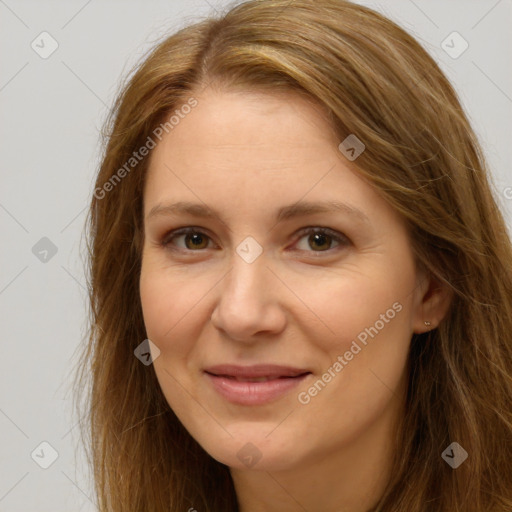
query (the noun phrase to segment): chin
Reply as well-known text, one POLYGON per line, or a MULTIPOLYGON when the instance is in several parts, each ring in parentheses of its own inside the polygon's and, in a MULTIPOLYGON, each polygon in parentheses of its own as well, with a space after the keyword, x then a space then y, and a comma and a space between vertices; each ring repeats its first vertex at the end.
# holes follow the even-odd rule
POLYGON ((275 434, 265 437, 276 427, 262 429, 261 425, 251 425, 245 429, 239 428, 237 433, 232 437, 221 439, 209 440, 200 443, 210 456, 219 462, 233 469, 242 470, 269 471, 280 471, 289 469, 300 463, 302 456, 297 449, 297 444, 294 440, 294 436, 286 434, 286 438, 275 434))

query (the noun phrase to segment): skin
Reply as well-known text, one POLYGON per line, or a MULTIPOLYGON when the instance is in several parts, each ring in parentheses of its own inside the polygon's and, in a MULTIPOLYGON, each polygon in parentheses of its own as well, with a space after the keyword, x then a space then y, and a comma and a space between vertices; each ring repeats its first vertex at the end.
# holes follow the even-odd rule
POLYGON ((359 177, 356 169, 337 148, 340 142, 317 105, 293 93, 282 95, 208 88, 196 96, 199 104, 167 134, 152 152, 144 194, 145 236, 140 283, 140 291, 147 336, 162 351, 153 364, 160 385, 169 404, 188 431, 213 458, 229 466, 242 512, 281 511, 363 512, 380 498, 388 479, 397 422, 401 415, 406 382, 405 369, 411 335, 435 328, 446 313, 449 295, 416 268, 407 231, 401 218, 373 188, 359 177), (229 403, 214 390, 203 371, 206 367, 224 363, 245 365, 269 363, 305 368, 313 372, 298 388, 271 403, 251 407, 229 403), (306 405, 298 401, 299 392, 306 392, 345 353, 360 333, 373 325, 398 301, 402 308, 306 405), (369 219, 366 223, 344 212, 317 213, 275 222, 276 209, 299 202, 340 201, 360 210, 369 219), (207 219, 189 215, 147 215, 156 205, 188 200, 214 209, 220 216, 207 219), (236 247, 250 235, 264 250, 251 264, 238 255, 236 247), (309 227, 331 228, 342 237, 340 242, 328 236, 318 242, 299 230, 309 227), (236 455, 250 441, 261 459, 249 468, 236 455), (169 231, 190 225, 203 235, 196 249, 190 236, 169 237, 169 231))

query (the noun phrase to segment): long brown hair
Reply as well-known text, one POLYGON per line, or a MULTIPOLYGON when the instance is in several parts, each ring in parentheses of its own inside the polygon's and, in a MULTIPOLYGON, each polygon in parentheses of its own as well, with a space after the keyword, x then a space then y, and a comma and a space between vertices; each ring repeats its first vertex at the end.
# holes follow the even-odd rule
POLYGON ((390 483, 374 512, 426 512, 430 511, 501 512, 512 510, 512 249, 505 223, 495 201, 484 157, 454 90, 429 54, 401 28, 373 10, 342 0, 256 0, 243 3, 214 18, 198 21, 163 40, 137 65, 120 92, 105 128, 103 156, 89 210, 87 240, 90 301, 90 327, 77 372, 78 413, 85 419, 82 432, 93 471, 99 511, 186 511, 235 512, 238 508, 229 468, 210 457, 181 425, 164 398, 152 367, 143 365, 134 355, 134 350, 146 337, 139 295, 139 281, 143 240, 142 197, 149 158, 129 161, 171 114, 206 86, 301 93, 324 108, 340 141, 354 133, 367 147, 356 163, 359 171, 407 221, 414 253, 420 265, 454 294, 448 315, 438 328, 425 335, 414 335, 411 343, 406 413, 396 437, 396 459, 390 483), (465 463, 453 470, 440 455, 451 442, 458 442, 470 455, 465 463))

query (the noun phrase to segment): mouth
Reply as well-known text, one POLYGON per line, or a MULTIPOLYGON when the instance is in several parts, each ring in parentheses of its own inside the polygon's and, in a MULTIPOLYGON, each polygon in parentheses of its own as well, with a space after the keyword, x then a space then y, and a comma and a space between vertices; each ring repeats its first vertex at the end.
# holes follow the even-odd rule
POLYGON ((283 376, 275 377, 261 377, 245 378, 226 375, 220 375, 210 374, 216 377, 224 377, 228 379, 234 380, 238 382, 265 382, 273 380, 281 379, 285 379, 296 378, 298 377, 287 377, 283 376))
POLYGON ((260 405, 274 401, 291 391, 312 374, 309 370, 275 365, 258 365, 245 367, 230 365, 221 365, 206 369, 204 372, 215 390, 225 399, 232 403, 243 405, 260 405))

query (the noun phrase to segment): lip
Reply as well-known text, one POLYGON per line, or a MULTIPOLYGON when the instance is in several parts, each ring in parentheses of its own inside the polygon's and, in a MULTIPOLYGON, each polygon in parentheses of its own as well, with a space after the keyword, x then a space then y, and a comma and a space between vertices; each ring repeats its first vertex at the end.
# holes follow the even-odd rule
POLYGON ((300 384, 311 374, 310 370, 276 365, 257 365, 251 366, 219 365, 205 369, 205 374, 217 392, 227 400, 233 403, 241 405, 260 405, 277 400, 300 384), (248 379, 266 378, 267 380, 258 382, 248 381, 248 379))

